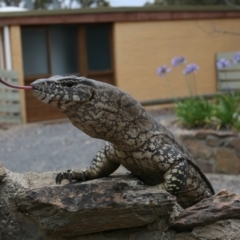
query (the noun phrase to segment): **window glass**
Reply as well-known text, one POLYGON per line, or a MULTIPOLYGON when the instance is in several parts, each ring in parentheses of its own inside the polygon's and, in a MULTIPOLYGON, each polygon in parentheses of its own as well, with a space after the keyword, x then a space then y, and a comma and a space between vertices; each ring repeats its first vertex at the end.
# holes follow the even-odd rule
POLYGON ((51 62, 52 74, 55 75, 64 75, 78 73, 78 68, 77 35, 77 26, 71 25, 52 25, 54 26, 50 26, 50 36, 51 58, 51 62))
POLYGON ((34 75, 44 74, 48 74, 49 72, 48 66, 47 39, 47 29, 43 28, 23 28, 21 33, 22 37, 23 60, 24 68, 24 72, 25 76, 34 75))
POLYGON ((90 24, 86 26, 86 31, 87 53, 87 57, 88 69, 89 71, 93 71, 110 70, 111 68, 111 64, 110 43, 110 29, 111 25, 107 24, 90 24))

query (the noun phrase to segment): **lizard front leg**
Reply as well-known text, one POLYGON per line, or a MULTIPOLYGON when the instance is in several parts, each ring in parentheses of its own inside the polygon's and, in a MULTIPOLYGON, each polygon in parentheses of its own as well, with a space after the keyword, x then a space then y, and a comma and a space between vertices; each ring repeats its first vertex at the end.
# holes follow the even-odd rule
POLYGON ((67 170, 59 173, 56 177, 56 183, 60 185, 63 179, 68 179, 71 184, 72 180, 83 181, 99 178, 108 176, 116 170, 120 165, 120 164, 113 161, 114 155, 113 155, 111 150, 111 146, 107 145, 105 145, 102 150, 101 150, 97 153, 90 166, 84 169, 80 170, 67 170))

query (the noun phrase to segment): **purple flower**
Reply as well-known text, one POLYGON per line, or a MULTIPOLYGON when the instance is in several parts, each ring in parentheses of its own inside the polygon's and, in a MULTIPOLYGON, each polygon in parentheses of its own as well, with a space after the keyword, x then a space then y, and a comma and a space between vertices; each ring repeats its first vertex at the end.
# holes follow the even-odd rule
POLYGON ((178 57, 173 58, 171 62, 173 67, 176 67, 180 65, 181 64, 186 63, 186 61, 184 57, 182 56, 176 56, 178 57))
POLYGON ((157 74, 162 77, 166 75, 167 73, 171 71, 171 68, 169 68, 165 65, 162 66, 158 68, 157 69, 157 74))
POLYGON ((200 68, 194 63, 187 65, 185 69, 183 71, 184 74, 189 74, 194 72, 198 70, 200 68))
POLYGON ((230 66, 231 65, 230 61, 224 58, 222 58, 218 60, 217 63, 217 67, 218 69, 222 69, 230 66))
POLYGON ((239 63, 240 61, 240 52, 237 52, 234 57, 234 63, 239 63))

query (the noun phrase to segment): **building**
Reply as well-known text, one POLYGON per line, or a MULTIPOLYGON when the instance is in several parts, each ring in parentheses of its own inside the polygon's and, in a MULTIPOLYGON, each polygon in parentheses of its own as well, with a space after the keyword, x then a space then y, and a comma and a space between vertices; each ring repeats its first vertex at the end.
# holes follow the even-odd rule
MULTIPOLYGON (((234 52, 240 50, 240 34, 239 30, 240 18, 240 12, 236 9, 225 7, 185 7, 180 9, 173 7, 143 7, 139 8, 108 8, 65 10, 13 12, 0 13, 0 63, 2 68, 6 68, 7 62, 11 60, 11 68, 17 71, 19 75, 19 84, 28 85, 36 79, 49 77, 53 75, 66 75, 70 74, 79 75, 113 84, 128 92, 140 101, 181 96, 188 96, 188 92, 181 68, 175 69, 168 75, 168 79, 160 78, 156 73, 157 67, 165 64, 169 65, 173 57, 181 55, 185 57, 189 63, 193 62, 200 66, 200 70, 196 74, 198 94, 207 94, 216 92, 217 86, 215 63, 215 57, 217 52, 234 52)), ((25 92, 21 91, 21 111, 23 122, 31 122, 65 117, 59 111, 36 100, 29 91, 25 92)))

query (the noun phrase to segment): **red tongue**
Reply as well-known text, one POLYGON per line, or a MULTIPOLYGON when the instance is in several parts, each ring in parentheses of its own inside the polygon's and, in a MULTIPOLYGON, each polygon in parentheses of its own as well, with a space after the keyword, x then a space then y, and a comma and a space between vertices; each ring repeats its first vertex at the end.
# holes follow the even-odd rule
POLYGON ((32 90, 33 89, 32 86, 18 86, 10 84, 4 81, 0 78, 0 82, 5 85, 9 87, 17 89, 32 90))

